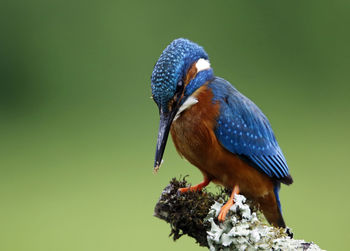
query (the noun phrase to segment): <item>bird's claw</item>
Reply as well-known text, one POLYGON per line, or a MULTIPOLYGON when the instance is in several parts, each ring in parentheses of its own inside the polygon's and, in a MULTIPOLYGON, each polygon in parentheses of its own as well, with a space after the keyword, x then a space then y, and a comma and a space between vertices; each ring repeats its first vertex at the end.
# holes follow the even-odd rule
POLYGON ((219 222, 224 222, 227 214, 232 206, 234 205, 234 201, 235 195, 239 194, 239 186, 237 185, 236 184, 233 188, 230 198, 225 205, 221 208, 218 218, 219 222))
POLYGON ((185 193, 189 191, 191 191, 191 187, 186 187, 184 188, 180 188, 178 189, 178 193, 181 194, 185 193))
POLYGON ((226 216, 233 204, 234 204, 233 201, 229 201, 221 208, 218 218, 219 222, 224 222, 226 218, 226 216))

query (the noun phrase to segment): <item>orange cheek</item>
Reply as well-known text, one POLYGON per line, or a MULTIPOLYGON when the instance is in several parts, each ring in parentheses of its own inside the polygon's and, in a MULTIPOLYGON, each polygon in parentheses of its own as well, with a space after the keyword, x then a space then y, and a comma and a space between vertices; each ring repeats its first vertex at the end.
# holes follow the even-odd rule
POLYGON ((188 85, 189 82, 196 76, 197 72, 196 63, 194 63, 190 68, 187 73, 185 79, 184 84, 185 82, 185 86, 188 85))

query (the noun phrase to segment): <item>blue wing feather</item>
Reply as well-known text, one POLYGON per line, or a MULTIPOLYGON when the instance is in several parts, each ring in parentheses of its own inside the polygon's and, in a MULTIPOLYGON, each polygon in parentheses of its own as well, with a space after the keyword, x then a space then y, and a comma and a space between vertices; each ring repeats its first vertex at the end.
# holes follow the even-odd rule
POLYGON ((212 89, 214 95, 213 102, 220 102, 220 114, 218 118, 215 133, 220 143, 229 151, 240 156, 244 159, 252 164, 256 168, 265 173, 270 177, 280 179, 290 177, 289 170, 282 152, 276 140, 268 120, 259 108, 250 100, 233 87, 230 83, 223 79, 219 78, 215 78, 208 86, 212 89))

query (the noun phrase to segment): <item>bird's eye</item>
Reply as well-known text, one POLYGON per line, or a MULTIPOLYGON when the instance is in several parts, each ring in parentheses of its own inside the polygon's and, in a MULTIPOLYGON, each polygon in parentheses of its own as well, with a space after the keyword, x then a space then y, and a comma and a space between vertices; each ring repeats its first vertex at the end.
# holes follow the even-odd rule
POLYGON ((177 83, 176 92, 178 93, 182 92, 184 87, 184 84, 182 80, 181 80, 177 83))
POLYGON ((182 80, 180 80, 177 84, 176 90, 175 93, 174 98, 177 99, 182 95, 184 89, 184 85, 182 80))

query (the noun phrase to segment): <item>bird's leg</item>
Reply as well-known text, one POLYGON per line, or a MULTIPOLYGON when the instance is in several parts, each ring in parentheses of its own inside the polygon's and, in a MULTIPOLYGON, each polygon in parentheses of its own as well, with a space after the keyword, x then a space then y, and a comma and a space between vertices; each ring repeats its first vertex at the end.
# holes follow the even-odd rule
POLYGON ((204 177, 204 181, 194 186, 192 186, 184 188, 180 188, 177 190, 181 193, 184 193, 190 191, 200 191, 210 183, 210 179, 209 179, 206 177, 204 177))
POLYGON ((237 185, 235 185, 232 192, 230 197, 226 204, 223 206, 222 207, 219 214, 218 219, 220 222, 224 222, 224 221, 229 210, 234 203, 234 199, 235 195, 239 194, 239 186, 237 185))

